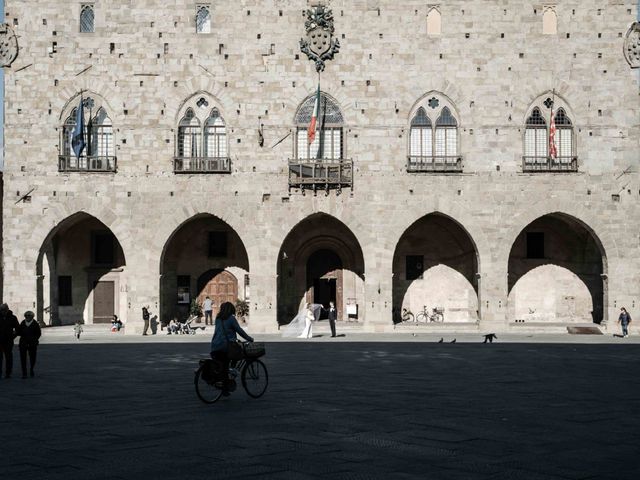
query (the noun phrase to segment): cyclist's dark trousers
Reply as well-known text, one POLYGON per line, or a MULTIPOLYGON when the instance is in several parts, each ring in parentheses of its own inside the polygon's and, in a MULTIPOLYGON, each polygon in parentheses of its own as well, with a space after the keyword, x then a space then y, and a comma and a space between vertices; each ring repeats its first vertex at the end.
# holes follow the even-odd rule
POLYGON ((6 365, 5 376, 11 376, 13 364, 13 339, 12 341, 0 343, 0 376, 2 373, 3 360, 6 360, 6 365))
POLYGON ((19 347, 21 364, 22 372, 23 376, 27 376, 27 355, 29 356, 30 364, 30 371, 33 375, 37 354, 37 344, 31 345, 24 344, 20 344, 19 347))
POLYGON ((228 373, 230 360, 229 359, 226 351, 212 351, 210 354, 212 358, 213 359, 221 363, 223 367, 223 372, 225 372, 227 380, 228 378, 228 373))

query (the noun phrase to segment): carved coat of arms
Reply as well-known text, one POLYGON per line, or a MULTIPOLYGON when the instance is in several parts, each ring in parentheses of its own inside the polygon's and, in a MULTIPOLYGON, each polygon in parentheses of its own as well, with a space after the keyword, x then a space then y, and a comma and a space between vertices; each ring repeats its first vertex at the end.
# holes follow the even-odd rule
POLYGON ((305 53, 310 60, 315 62, 316 71, 320 72, 324 70, 325 66, 325 61, 333 59, 334 55, 338 52, 340 47, 339 40, 333 37, 334 31, 334 24, 332 11, 324 6, 319 5, 307 10, 307 20, 305 23, 307 37, 300 40, 300 47, 302 52, 305 53))

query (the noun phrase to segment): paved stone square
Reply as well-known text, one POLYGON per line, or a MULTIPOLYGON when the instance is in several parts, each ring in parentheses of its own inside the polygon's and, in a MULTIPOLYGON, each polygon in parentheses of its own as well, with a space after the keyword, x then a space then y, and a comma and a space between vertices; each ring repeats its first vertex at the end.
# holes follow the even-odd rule
POLYGON ((199 336, 200 343, 44 343, 41 347, 36 379, 21 380, 18 368, 11 380, 0 379, 0 429, 3 438, 2 479, 246 478, 293 479, 320 478, 343 479, 408 478, 441 479, 632 479, 640 469, 640 418, 637 413, 640 345, 634 344, 581 344, 507 343, 349 342, 347 337, 331 343, 322 337, 313 342, 268 342, 265 360, 270 372, 270 386, 264 398, 253 400, 241 390, 213 405, 201 404, 193 390, 193 369, 206 352, 205 336, 199 336))

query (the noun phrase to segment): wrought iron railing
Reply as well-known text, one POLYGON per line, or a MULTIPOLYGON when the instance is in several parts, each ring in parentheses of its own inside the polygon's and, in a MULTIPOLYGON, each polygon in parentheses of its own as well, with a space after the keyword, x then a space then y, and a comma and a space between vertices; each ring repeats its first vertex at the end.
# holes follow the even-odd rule
POLYGON ((573 156, 566 156, 553 158, 549 157, 531 156, 523 156, 523 172, 574 172, 578 171, 578 166, 577 157, 573 156))
POLYGON ((334 188, 339 193, 343 188, 349 188, 353 189, 353 160, 345 159, 291 159, 289 162, 289 189, 296 188, 300 189, 304 195, 305 190, 325 190, 327 193, 334 188))
POLYGON ((96 156, 82 157, 78 158, 74 155, 59 155, 59 172, 117 172, 117 158, 114 156, 96 156))
POLYGON ((462 156, 408 156, 407 171, 410 172, 462 172, 462 156))
POLYGON ((174 157, 174 173, 231 173, 231 162, 229 157, 174 157))

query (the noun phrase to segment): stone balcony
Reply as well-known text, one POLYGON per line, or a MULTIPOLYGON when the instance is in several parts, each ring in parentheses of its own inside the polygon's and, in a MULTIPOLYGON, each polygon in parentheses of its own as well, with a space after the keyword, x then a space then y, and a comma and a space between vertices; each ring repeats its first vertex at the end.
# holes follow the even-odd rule
POLYGON ((174 157, 174 173, 200 174, 217 173, 231 173, 231 162, 229 157, 174 157))
POLYGON ((523 165, 522 163, 523 172, 578 172, 578 166, 577 157, 573 156, 566 156, 553 158, 542 156, 523 156, 523 165))
POLYGON ((413 173, 432 172, 462 172, 462 156, 409 156, 407 164, 407 172, 413 173))
POLYGON ((117 170, 117 157, 113 156, 89 156, 91 157, 82 156, 78 158, 74 155, 59 155, 59 172, 72 173, 72 172, 91 173, 115 173, 117 170))
POLYGON ((343 188, 349 188, 353 189, 353 160, 347 159, 290 159, 288 167, 289 175, 289 190, 293 189, 300 189, 304 195, 306 190, 311 190, 315 192, 319 190, 324 190, 327 194, 331 190, 336 190, 339 194, 343 188))

